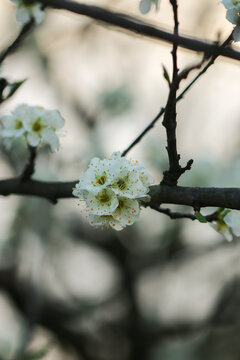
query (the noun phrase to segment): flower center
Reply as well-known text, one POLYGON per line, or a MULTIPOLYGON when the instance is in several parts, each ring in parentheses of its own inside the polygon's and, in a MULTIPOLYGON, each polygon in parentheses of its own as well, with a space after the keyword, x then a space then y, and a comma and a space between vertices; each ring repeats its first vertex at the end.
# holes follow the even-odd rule
POLYGON ((32 128, 32 130, 35 132, 39 132, 42 128, 41 119, 39 118, 33 123, 32 128))
POLYGON ((123 200, 119 200, 119 204, 118 207, 119 209, 123 209, 125 204, 123 200))
POLYGON ((106 175, 104 173, 102 176, 98 177, 96 183, 100 185, 104 185, 106 183, 107 179, 106 175))
POLYGON ((15 125, 15 129, 19 129, 23 127, 23 125, 22 121, 18 120, 16 120, 15 125))
POLYGON ((108 191, 104 191, 100 193, 100 195, 99 193, 97 197, 99 201, 104 203, 109 202, 111 198, 110 199, 110 195, 106 192, 108 191))
POLYGON ((126 189, 127 184, 126 184, 128 180, 128 177, 124 177, 126 178, 120 178, 117 182, 116 184, 119 189, 122 190, 126 189))

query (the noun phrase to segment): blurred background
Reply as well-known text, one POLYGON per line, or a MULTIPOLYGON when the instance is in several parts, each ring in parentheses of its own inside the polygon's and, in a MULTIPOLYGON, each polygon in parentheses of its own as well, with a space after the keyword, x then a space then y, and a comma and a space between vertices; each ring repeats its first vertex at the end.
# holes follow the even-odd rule
MULTIPOLYGON (((238 239, 228 244, 210 225, 188 220, 173 220, 150 209, 143 209, 139 222, 120 232, 89 227, 86 209, 75 199, 61 200, 54 206, 44 199, 10 196, 0 200, 0 360, 58 359, 109 360, 196 360, 204 359, 240 360, 239 278, 240 268, 240 245, 238 239)), ((90 19, 63 11, 47 10, 45 22, 29 34, 19 48, 1 65, 0 76, 12 82, 27 79, 12 98, 0 105, 0 116, 10 113, 18 104, 41 105, 49 109, 59 109, 66 122, 60 138, 61 150, 53 155, 47 147, 41 147, 38 152, 34 178, 52 181, 70 181, 78 178, 92 157, 110 156, 113 151, 123 151, 154 117, 165 103, 168 95, 168 86, 163 76, 162 64, 171 72, 171 46, 96 23, 90 19)), ((184 165, 190 158, 194 159, 193 169, 182 176, 180 183, 186 186, 239 186, 240 111, 239 107, 240 69, 238 62, 220 57, 178 104, 178 148, 184 165)), ((233 28, 225 19, 225 8, 216 0, 189 1, 181 0, 179 5, 180 33, 212 41, 224 41, 233 28)), ((167 164, 165 131, 160 121, 127 156, 143 161, 157 184, 160 180, 167 164)), ((138 10, 139 0, 86 0, 85 4, 93 4, 134 16, 171 31, 172 27, 172 13, 168 0, 161 0, 159 13, 153 10, 146 16, 142 16, 138 10)), ((28 159, 27 145, 19 140, 10 145, 1 141, 0 179, 20 175, 28 159)), ((21 30, 15 19, 15 6, 8 0, 0 0, 0 50, 5 49, 21 30)), ((179 49, 179 64, 181 68, 198 62, 202 55, 179 49)), ((190 212, 193 210, 172 205, 170 209, 190 212)), ((192 72, 189 78, 181 84, 182 88, 195 76, 192 72)), ((206 209, 203 213, 209 213, 215 209, 206 209)))

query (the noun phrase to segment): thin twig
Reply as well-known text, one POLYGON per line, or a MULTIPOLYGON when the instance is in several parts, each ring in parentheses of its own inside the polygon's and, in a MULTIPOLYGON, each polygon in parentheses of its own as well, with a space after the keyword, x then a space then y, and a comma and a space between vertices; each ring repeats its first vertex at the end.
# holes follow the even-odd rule
MULTIPOLYGON (((153 128, 155 124, 161 117, 163 115, 165 111, 165 107, 162 107, 159 112, 155 117, 149 124, 126 149, 122 152, 122 156, 125 156, 135 145, 139 143, 142 138, 153 128)), ((213 65, 215 61, 219 55, 214 55, 208 62, 205 66, 193 79, 184 89, 177 97, 177 102, 181 100, 187 92, 195 83, 208 69, 211 65, 213 65)), ((220 47, 220 48, 224 48, 231 42, 232 38, 232 33, 231 33, 228 38, 224 41, 220 47)))
POLYGON ((21 42, 27 34, 33 27, 34 21, 33 23, 33 20, 23 26, 20 32, 17 37, 6 49, 1 52, 0 57, 0 64, 4 61, 7 56, 11 53, 19 46, 21 42))
MULTIPOLYGON (((188 213, 174 212, 172 211, 168 208, 164 208, 153 205, 150 207, 160 213, 164 214, 170 217, 170 219, 184 219, 184 218, 192 220, 197 220, 197 217, 193 214, 188 213)), ((216 221, 218 218, 218 211, 216 211, 210 215, 204 216, 208 223, 209 222, 216 221)))
POLYGON ((25 167, 21 176, 21 178, 20 176, 22 182, 26 182, 26 181, 30 180, 34 172, 35 168, 35 162, 37 153, 36 151, 36 147, 28 146, 29 152, 29 158, 28 162, 25 167))
MULTIPOLYGON (((179 178, 186 170, 190 170, 193 160, 190 160, 184 168, 182 168, 179 162, 180 156, 177 151, 177 141, 176 137, 177 117, 176 110, 177 96, 177 92, 180 82, 185 74, 181 76, 178 75, 177 54, 178 45, 175 41, 173 44, 172 56, 173 62, 173 72, 171 84, 168 98, 165 110, 164 117, 162 124, 165 127, 167 136, 167 150, 169 162, 169 169, 163 173, 163 179, 161 183, 162 185, 175 186, 179 178)), ((177 0, 170 0, 173 9, 174 19, 174 33, 175 37, 178 37, 178 7, 177 0)), ((189 72, 191 69, 189 67, 189 72)))

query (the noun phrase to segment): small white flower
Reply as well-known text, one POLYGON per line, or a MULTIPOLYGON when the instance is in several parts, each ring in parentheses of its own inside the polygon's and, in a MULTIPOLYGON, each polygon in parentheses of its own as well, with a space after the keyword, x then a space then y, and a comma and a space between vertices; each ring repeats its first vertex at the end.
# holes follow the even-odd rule
POLYGON ((129 160, 124 157, 121 157, 120 152, 114 152, 110 158, 111 163, 109 171, 111 172, 112 176, 112 182, 110 186, 113 191, 119 196, 130 198, 141 198, 145 196, 149 190, 150 180, 151 177, 146 174, 145 168, 134 161, 129 160))
POLYGON ((139 8, 141 13, 143 14, 147 14, 150 10, 152 5, 155 5, 156 9, 158 9, 158 4, 159 0, 141 0, 139 4, 139 8))
POLYGON ((107 187, 111 182, 112 177, 110 172, 109 171, 109 161, 105 159, 103 160, 98 159, 100 158, 95 158, 91 160, 89 167, 86 172, 84 172, 80 177, 78 186, 82 189, 80 190, 86 190, 90 192, 92 192, 96 194, 98 193, 107 187))
POLYGON ((23 135, 25 136, 29 145, 34 147, 38 146, 41 142, 49 144, 52 151, 54 152, 59 149, 59 139, 56 131, 63 127, 64 121, 59 112, 55 110, 45 110, 44 108, 37 106, 30 106, 23 104, 17 107, 12 113, 11 115, 5 116, 0 119, 2 126, 1 132, 2 136, 14 138, 23 135))
POLYGON ((226 215, 224 218, 224 221, 226 224, 231 230, 235 236, 240 236, 240 211, 238 210, 230 210, 226 215))
POLYGON ((17 5, 16 15, 16 19, 19 23, 24 24, 25 24, 31 21, 31 19, 35 19, 34 20, 37 25, 41 24, 44 19, 45 14, 40 3, 36 3, 28 4, 23 0, 11 0, 13 3, 17 5))
POLYGON ((98 215, 108 215, 112 214, 117 207, 119 203, 118 199, 114 192, 111 190, 107 188, 106 188, 97 194, 96 194, 89 192, 87 196, 86 197, 86 202, 91 214, 98 215))
POLYGON ((118 221, 124 227, 127 225, 132 225, 136 220, 139 216, 140 210, 138 201, 136 200, 120 197, 117 199, 119 200, 119 204, 118 206, 113 213, 113 218, 118 221))
POLYGON ((117 230, 121 230, 128 225, 132 225, 137 219, 140 211, 139 204, 140 199, 146 199, 150 184, 153 183, 153 179, 147 173, 145 167, 137 162, 121 156, 120 152, 114 152, 109 159, 100 160, 99 158, 92 159, 88 168, 85 172, 81 174, 79 181, 73 190, 73 195, 81 199, 86 201, 90 214, 89 220, 91 225, 96 226, 104 225, 109 226, 117 230))
POLYGON ((1 124, 1 135, 4 137, 17 138, 23 135, 24 135, 25 131, 26 131, 23 125, 23 120, 21 116, 21 110, 20 112, 17 108, 13 115, 7 115, 3 116, 0 120, 1 124))
POLYGON ((224 5, 227 10, 226 17, 227 20, 233 24, 236 25, 233 32, 233 40, 237 42, 238 41, 240 41, 240 0, 222 0, 223 5, 224 5))

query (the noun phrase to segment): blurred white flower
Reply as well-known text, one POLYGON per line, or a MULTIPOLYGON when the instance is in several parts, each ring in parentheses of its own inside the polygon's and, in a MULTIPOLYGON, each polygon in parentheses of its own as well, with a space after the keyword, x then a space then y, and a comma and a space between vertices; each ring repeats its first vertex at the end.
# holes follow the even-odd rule
POLYGON ((56 152, 59 148, 59 139, 56 131, 62 128, 64 124, 64 120, 61 116, 59 112, 55 110, 46 110, 39 106, 30 106, 23 104, 18 106, 12 113, 11 115, 5 116, 0 119, 1 127, 0 132, 3 137, 15 138, 24 135, 29 145, 34 147, 38 146, 40 142, 45 143, 50 145, 51 151, 56 152))
POLYGON ((238 0, 222 0, 223 5, 224 5, 227 10, 226 17, 227 20, 233 24, 236 25, 233 32, 233 40, 237 42, 238 41, 240 41, 240 1, 238 0))
POLYGON ((45 14, 40 3, 36 3, 34 2, 31 4, 26 3, 24 0, 11 0, 13 3, 17 5, 16 15, 16 19, 19 23, 24 24, 28 23, 29 22, 33 19, 34 20, 36 24, 41 24, 44 19, 45 14))
POLYGON ((139 4, 139 8, 141 13, 143 14, 147 14, 150 10, 152 5, 155 5, 156 9, 158 9, 158 6, 159 0, 141 0, 139 4))
POLYGON ((109 159, 102 160, 98 158, 92 159, 88 168, 85 172, 81 174, 80 178, 73 191, 73 195, 86 201, 90 214, 89 220, 91 225, 96 226, 106 225, 118 230, 122 230, 125 226, 133 224, 139 216, 140 209, 139 206, 139 200, 146 199, 150 184, 153 183, 153 179, 146 171, 145 167, 137 162, 121 156, 120 152, 114 152, 109 159))
POLYGON ((236 8, 240 7, 240 0, 223 0, 221 1, 223 5, 224 5, 226 9, 236 8))
POLYGON ((240 211, 238 210, 231 210, 225 215, 224 220, 224 221, 228 227, 229 227, 235 236, 240 236, 240 211))
POLYGON ((232 241, 233 237, 233 235, 238 236, 236 237, 240 236, 240 211, 238 210, 233 210, 227 209, 221 208, 223 209, 219 209, 218 216, 218 220, 212 223, 211 224, 211 225, 214 229, 225 237, 227 241, 232 241))

